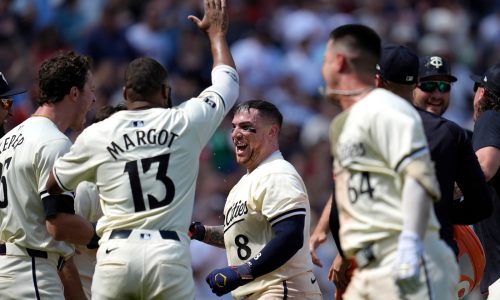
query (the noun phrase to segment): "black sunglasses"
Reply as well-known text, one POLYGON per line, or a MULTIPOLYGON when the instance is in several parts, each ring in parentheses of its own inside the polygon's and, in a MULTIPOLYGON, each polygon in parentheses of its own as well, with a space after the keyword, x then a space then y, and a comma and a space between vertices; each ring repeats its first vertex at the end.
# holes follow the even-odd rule
POLYGON ((431 93, 437 88, 439 92, 444 93, 448 93, 451 89, 451 85, 449 82, 439 81, 427 81, 419 83, 418 87, 423 91, 429 93, 431 93))

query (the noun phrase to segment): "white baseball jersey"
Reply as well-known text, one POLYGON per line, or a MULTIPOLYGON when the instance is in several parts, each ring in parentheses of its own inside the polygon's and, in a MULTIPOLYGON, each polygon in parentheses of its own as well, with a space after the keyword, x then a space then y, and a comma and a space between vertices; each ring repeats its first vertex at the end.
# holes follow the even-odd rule
POLYGON ((306 188, 300 176, 292 165, 283 158, 280 152, 276 151, 259 165, 255 170, 243 176, 240 180, 230 191, 224 209, 224 241, 229 265, 239 265, 256 256, 273 237, 272 227, 276 222, 295 215, 305 215, 304 236, 303 246, 290 260, 274 271, 259 277, 255 280, 233 291, 232 295, 236 298, 263 290, 267 287, 302 273, 305 275, 312 270, 312 261, 308 247, 310 222, 310 208, 306 188))
MULTIPOLYGON (((332 123, 331 130, 332 153, 334 157, 334 174, 336 185, 336 200, 338 205, 340 221, 340 240, 346 256, 350 257, 358 250, 376 241, 399 235, 403 228, 401 201, 404 173, 416 162, 426 170, 419 174, 427 174, 429 178, 414 178, 422 183, 436 182, 433 165, 430 160, 428 147, 419 115, 407 101, 384 89, 375 89, 363 99, 336 117, 332 123)), ((427 227, 427 231, 438 231, 439 224, 433 210, 427 227)), ((430 187, 424 184, 431 195, 439 195, 437 183, 430 187)))
MULTIPOLYGON (((99 200, 98 190, 95 184, 87 181, 82 181, 77 187, 75 193, 75 213, 82 216, 91 222, 97 222, 99 218, 103 215, 99 200)), ((91 285, 96 263, 96 249, 89 249, 85 246, 76 246, 78 251, 74 258, 74 262, 78 270, 84 292, 88 299, 91 299, 91 285)))
POLYGON ((60 132, 56 125, 47 118, 39 116, 29 118, 7 133, 0 141, 0 180, 1 184, 0 195, 0 240, 27 248, 57 253, 66 257, 70 256, 74 251, 72 247, 63 242, 54 240, 47 230, 45 223, 45 213, 42 198, 47 195, 46 190, 46 183, 55 159, 69 150, 71 143, 67 136, 60 132))
POLYGON ((100 218, 97 227, 98 236, 113 229, 134 229, 173 230, 186 237, 180 239, 188 242, 187 233, 191 218, 194 201, 194 196, 199 164, 199 154, 234 103, 238 95, 238 76, 235 70, 228 66, 217 66, 212 72, 213 85, 202 92, 197 98, 193 98, 173 108, 154 108, 143 110, 129 110, 117 112, 108 118, 90 126, 81 133, 68 153, 56 161, 53 171, 59 186, 71 192, 82 181, 95 182, 98 188, 104 216, 100 218))

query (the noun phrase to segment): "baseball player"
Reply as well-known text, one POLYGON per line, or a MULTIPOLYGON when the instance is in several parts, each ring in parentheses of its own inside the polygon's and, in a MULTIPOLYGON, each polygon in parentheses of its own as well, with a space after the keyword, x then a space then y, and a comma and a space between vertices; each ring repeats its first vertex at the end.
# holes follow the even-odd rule
POLYGON ((440 116, 445 113, 449 105, 450 97, 450 91, 453 83, 457 81, 457 78, 450 73, 450 68, 449 63, 445 58, 438 56, 424 56, 419 59, 420 63, 419 69, 418 84, 413 93, 413 103, 415 106, 440 116))
POLYGON ((212 271, 206 279, 213 292, 219 296, 231 292, 235 299, 322 299, 322 295, 315 277, 312 272, 312 262, 308 249, 310 209, 306 188, 300 176, 291 164, 284 160, 278 146, 278 137, 282 122, 282 115, 272 103, 260 100, 253 100, 238 104, 232 122, 233 128, 231 136, 235 149, 237 163, 245 167, 248 171, 231 190, 224 207, 224 226, 205 226, 195 221, 190 228, 191 238, 226 249, 229 266, 212 271))
MULTIPOLYGON (((0 299, 64 299, 63 288, 57 272, 73 254, 75 249, 67 243, 81 244, 85 245, 93 239, 94 230, 91 224, 81 217, 74 214, 73 195, 68 193, 55 196, 48 194, 45 187, 53 164, 56 158, 69 150, 71 143, 68 137, 62 133, 69 128, 79 131, 83 127, 86 113, 95 100, 90 58, 70 52, 60 54, 43 62, 39 71, 39 107, 32 116, 8 132, 0 141, 0 186, 0 240, 5 241, 5 245, 0 248, 0 299)), ((74 268, 64 268, 61 277, 65 283, 66 296, 76 299, 83 295, 77 274, 71 273, 74 268)))
POLYGON ((475 123, 473 137, 473 147, 477 156, 486 179, 495 190, 493 205, 493 215, 487 219, 476 224, 474 228, 480 239, 485 252, 486 264, 483 280, 481 282, 480 289, 482 293, 489 293, 488 300, 500 299, 500 233, 499 229, 500 211, 500 176, 498 171, 500 164, 500 69, 500 63, 492 66, 481 76, 475 75, 471 76, 475 83, 474 89, 475 93, 474 100, 474 115, 475 123))
POLYGON ((458 268, 452 251, 438 236, 439 225, 431 204, 441 196, 419 115, 407 101, 384 89, 374 89, 373 83, 380 54, 380 37, 371 29, 362 25, 344 25, 332 31, 325 54, 322 71, 325 80, 327 97, 340 105, 344 111, 331 122, 331 137, 336 193, 336 202, 340 218, 340 241, 346 258, 354 258, 357 268, 344 295, 344 299, 455 299, 458 268))
POLYGON ((27 91, 23 89, 15 89, 10 87, 5 77, 1 71, 0 73, 0 103, 1 107, 0 112, 0 139, 5 134, 5 130, 3 125, 7 118, 11 115, 11 111, 13 103, 12 96, 24 93, 27 91))
POLYGON ((449 101, 449 94, 452 82, 456 81, 456 77, 451 75, 448 61, 438 56, 425 56, 418 59, 416 55, 407 48, 399 45, 386 45, 384 49, 377 77, 377 85, 393 91, 406 99, 411 99, 422 119, 432 158, 434 162, 441 193, 441 200, 435 203, 435 211, 441 225, 440 235, 454 251, 458 255, 458 249, 453 236, 453 224, 472 224, 490 215, 492 207, 490 194, 483 175, 472 148, 471 141, 463 129, 456 124, 446 119, 440 117, 447 109, 449 101), (456 181, 464 196, 463 201, 454 201, 454 187, 456 181), (416 82, 418 72, 418 85, 416 82))
POLYGON ((142 57, 131 62, 126 69, 123 95, 126 100, 127 110, 117 112, 108 118, 88 127, 79 135, 69 153, 56 161, 47 188, 55 193, 61 190, 73 191, 82 180, 96 183, 104 216, 99 219, 96 232, 101 236, 96 267, 92 283, 92 299, 194 299, 194 286, 189 249, 190 240, 187 234, 192 214, 200 152, 235 102, 239 93, 239 78, 225 38, 228 27, 228 14, 225 0, 206 0, 204 4, 205 14, 202 20, 194 16, 187 17, 202 31, 206 33, 210 42, 214 64, 212 72, 212 85, 193 98, 175 107, 171 107, 170 88, 166 70, 156 61, 150 58, 142 57))

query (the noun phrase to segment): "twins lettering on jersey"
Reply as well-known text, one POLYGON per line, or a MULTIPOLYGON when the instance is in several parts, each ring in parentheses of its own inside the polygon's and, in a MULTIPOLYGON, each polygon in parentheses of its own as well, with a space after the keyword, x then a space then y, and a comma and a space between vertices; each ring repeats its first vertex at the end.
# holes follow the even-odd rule
POLYGON ((344 143, 339 143, 337 147, 337 153, 339 161, 347 161, 345 160, 351 159, 355 157, 364 156, 366 153, 365 147, 364 147, 363 143, 359 142, 342 142, 344 143))
POLYGON ((179 135, 173 132, 170 132, 164 129, 158 131, 155 129, 151 129, 147 131, 138 130, 131 134, 123 134, 121 141, 112 141, 110 145, 106 148, 110 155, 116 160, 119 155, 124 152, 143 145, 153 144, 164 145, 170 147, 174 141, 179 135))
POLYGON ((15 149, 16 147, 20 145, 24 142, 24 138, 21 133, 18 135, 14 135, 5 137, 0 143, 2 143, 4 144, 0 144, 0 153, 1 153, 11 148, 15 149))
POLYGON ((225 226, 224 231, 228 229, 233 225, 238 222, 244 219, 243 216, 247 214, 248 214, 247 201, 243 201, 239 200, 240 201, 236 202, 229 208, 225 217, 224 228, 225 226))

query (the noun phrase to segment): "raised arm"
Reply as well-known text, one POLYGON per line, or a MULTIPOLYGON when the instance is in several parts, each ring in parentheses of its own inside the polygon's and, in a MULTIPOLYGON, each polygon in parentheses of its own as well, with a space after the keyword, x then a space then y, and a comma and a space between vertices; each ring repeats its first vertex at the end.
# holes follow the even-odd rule
POLYGON ((230 52, 228 44, 226 40, 226 36, 229 24, 226 0, 204 0, 204 7, 205 13, 202 20, 192 15, 188 16, 188 19, 194 23, 200 30, 206 33, 210 42, 213 61, 213 67, 220 65, 227 65, 236 69, 234 61, 230 52))

